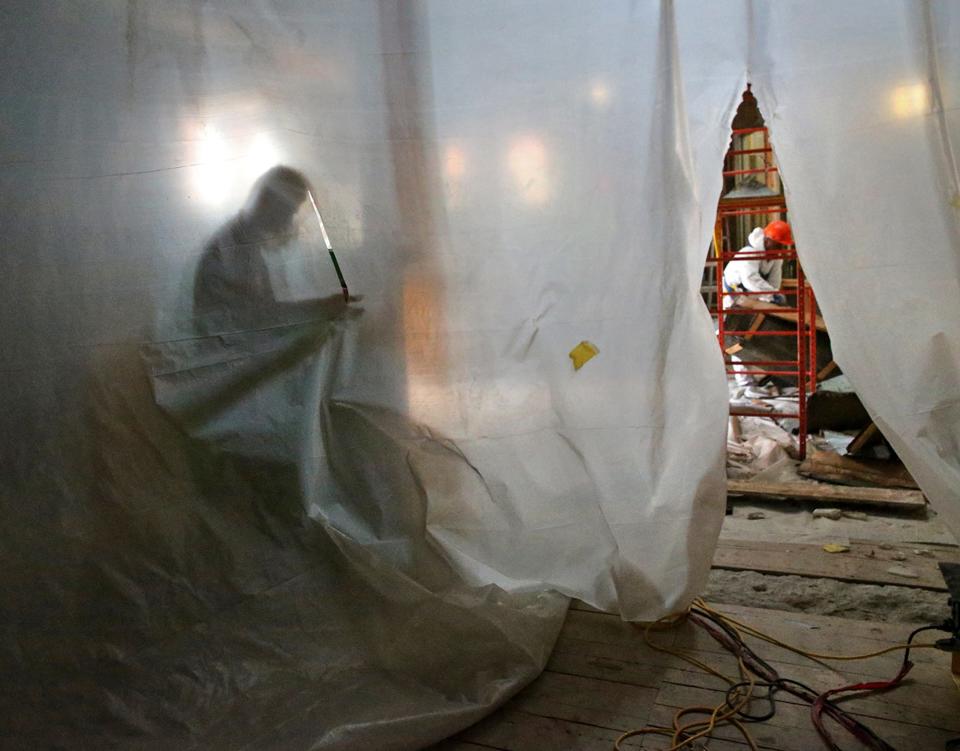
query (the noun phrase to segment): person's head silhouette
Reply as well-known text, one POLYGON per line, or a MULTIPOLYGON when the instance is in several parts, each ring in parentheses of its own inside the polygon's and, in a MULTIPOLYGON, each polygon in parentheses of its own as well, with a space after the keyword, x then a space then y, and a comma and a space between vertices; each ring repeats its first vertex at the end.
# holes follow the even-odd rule
POLYGON ((254 185, 243 212, 243 217, 247 225, 263 237, 281 235, 289 231, 294 217, 307 197, 310 188, 307 179, 301 172, 286 166, 278 165, 265 172, 254 185))

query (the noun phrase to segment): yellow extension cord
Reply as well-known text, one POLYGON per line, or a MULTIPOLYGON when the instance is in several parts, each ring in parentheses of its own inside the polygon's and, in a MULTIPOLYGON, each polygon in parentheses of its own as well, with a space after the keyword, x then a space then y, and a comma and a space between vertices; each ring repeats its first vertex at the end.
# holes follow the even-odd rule
MULTIPOLYGON (((740 680, 734 680, 685 651, 658 645, 650 638, 651 631, 669 629, 685 621, 690 608, 682 613, 670 615, 644 625, 644 642, 656 651, 677 657, 725 681, 731 686, 741 683, 747 683, 743 690, 738 692, 738 698, 734 705, 728 705, 726 701, 714 707, 704 706, 694 706, 682 708, 675 713, 672 728, 650 725, 623 733, 614 742, 614 751, 623 751, 621 743, 631 737, 647 734, 671 736, 672 744, 667 751, 680 751, 699 739, 711 736, 716 728, 723 725, 730 725, 736 728, 752 751, 758 751, 758 747, 744 724, 734 716, 748 704, 753 695, 755 680, 746 667, 742 659, 738 657, 740 680), (707 719, 681 724, 681 718, 689 714, 708 715, 707 719)), ((914 649, 937 648, 931 643, 893 646, 865 654, 855 655, 829 655, 810 652, 793 646, 719 612, 709 606, 702 599, 696 599, 692 604, 725 623, 743 639, 745 634, 767 642, 815 661, 850 661, 867 659, 909 648, 914 649)))

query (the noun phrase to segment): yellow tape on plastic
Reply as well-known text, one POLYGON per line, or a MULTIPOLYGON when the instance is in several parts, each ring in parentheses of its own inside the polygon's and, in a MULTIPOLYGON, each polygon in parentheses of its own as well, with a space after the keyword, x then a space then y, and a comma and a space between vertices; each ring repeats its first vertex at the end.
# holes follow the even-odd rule
POLYGON ((579 370, 583 365, 598 354, 599 350, 595 345, 588 341, 584 340, 570 351, 569 356, 572 359, 575 370, 579 370))

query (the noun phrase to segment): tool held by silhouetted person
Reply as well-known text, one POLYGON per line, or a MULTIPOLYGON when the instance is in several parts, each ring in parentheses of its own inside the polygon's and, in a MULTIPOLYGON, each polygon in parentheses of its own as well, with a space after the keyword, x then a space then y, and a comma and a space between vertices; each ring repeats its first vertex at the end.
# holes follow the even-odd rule
POLYGON ((345 300, 349 301, 349 293, 348 288, 334 252, 321 215, 312 193, 309 189, 307 193, 312 207, 318 221, 324 242, 330 256, 340 284, 345 300))

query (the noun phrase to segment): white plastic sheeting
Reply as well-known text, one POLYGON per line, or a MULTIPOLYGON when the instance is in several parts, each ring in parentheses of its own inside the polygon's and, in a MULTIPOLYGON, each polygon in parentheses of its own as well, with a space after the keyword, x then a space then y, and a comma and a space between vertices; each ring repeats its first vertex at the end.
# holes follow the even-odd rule
POLYGON ((952 0, 844 4, 840 11, 828 3, 760 3, 755 6, 752 82, 761 107, 766 108, 802 259, 829 327, 834 355, 869 411, 939 512, 943 513, 954 530, 960 530, 960 177, 957 162, 960 145, 960 5, 952 0), (811 23, 810 18, 828 18, 830 23, 811 23))
POLYGON ((748 73, 770 120, 803 256, 834 334, 840 362, 919 480, 943 510, 957 509, 958 245, 950 144, 956 142, 956 10, 951 4, 851 2, 812 13, 809 3, 531 2, 91 2, 8 2, 2 12, 2 190, 3 462, 3 730, 19 745, 235 748, 417 748, 465 726, 514 693, 542 669, 571 595, 639 620, 684 606, 704 582, 722 512, 725 394, 722 364, 697 288, 711 230, 730 122, 748 73), (334 306, 338 286, 309 205, 295 197, 283 222, 267 229, 254 210, 257 180, 282 163, 308 180, 357 303, 334 306), (231 315, 207 317, 195 308, 194 280, 212 275, 231 315), (600 354, 575 372, 566 353, 587 338, 600 354), (230 262, 200 263, 214 251, 230 262))

